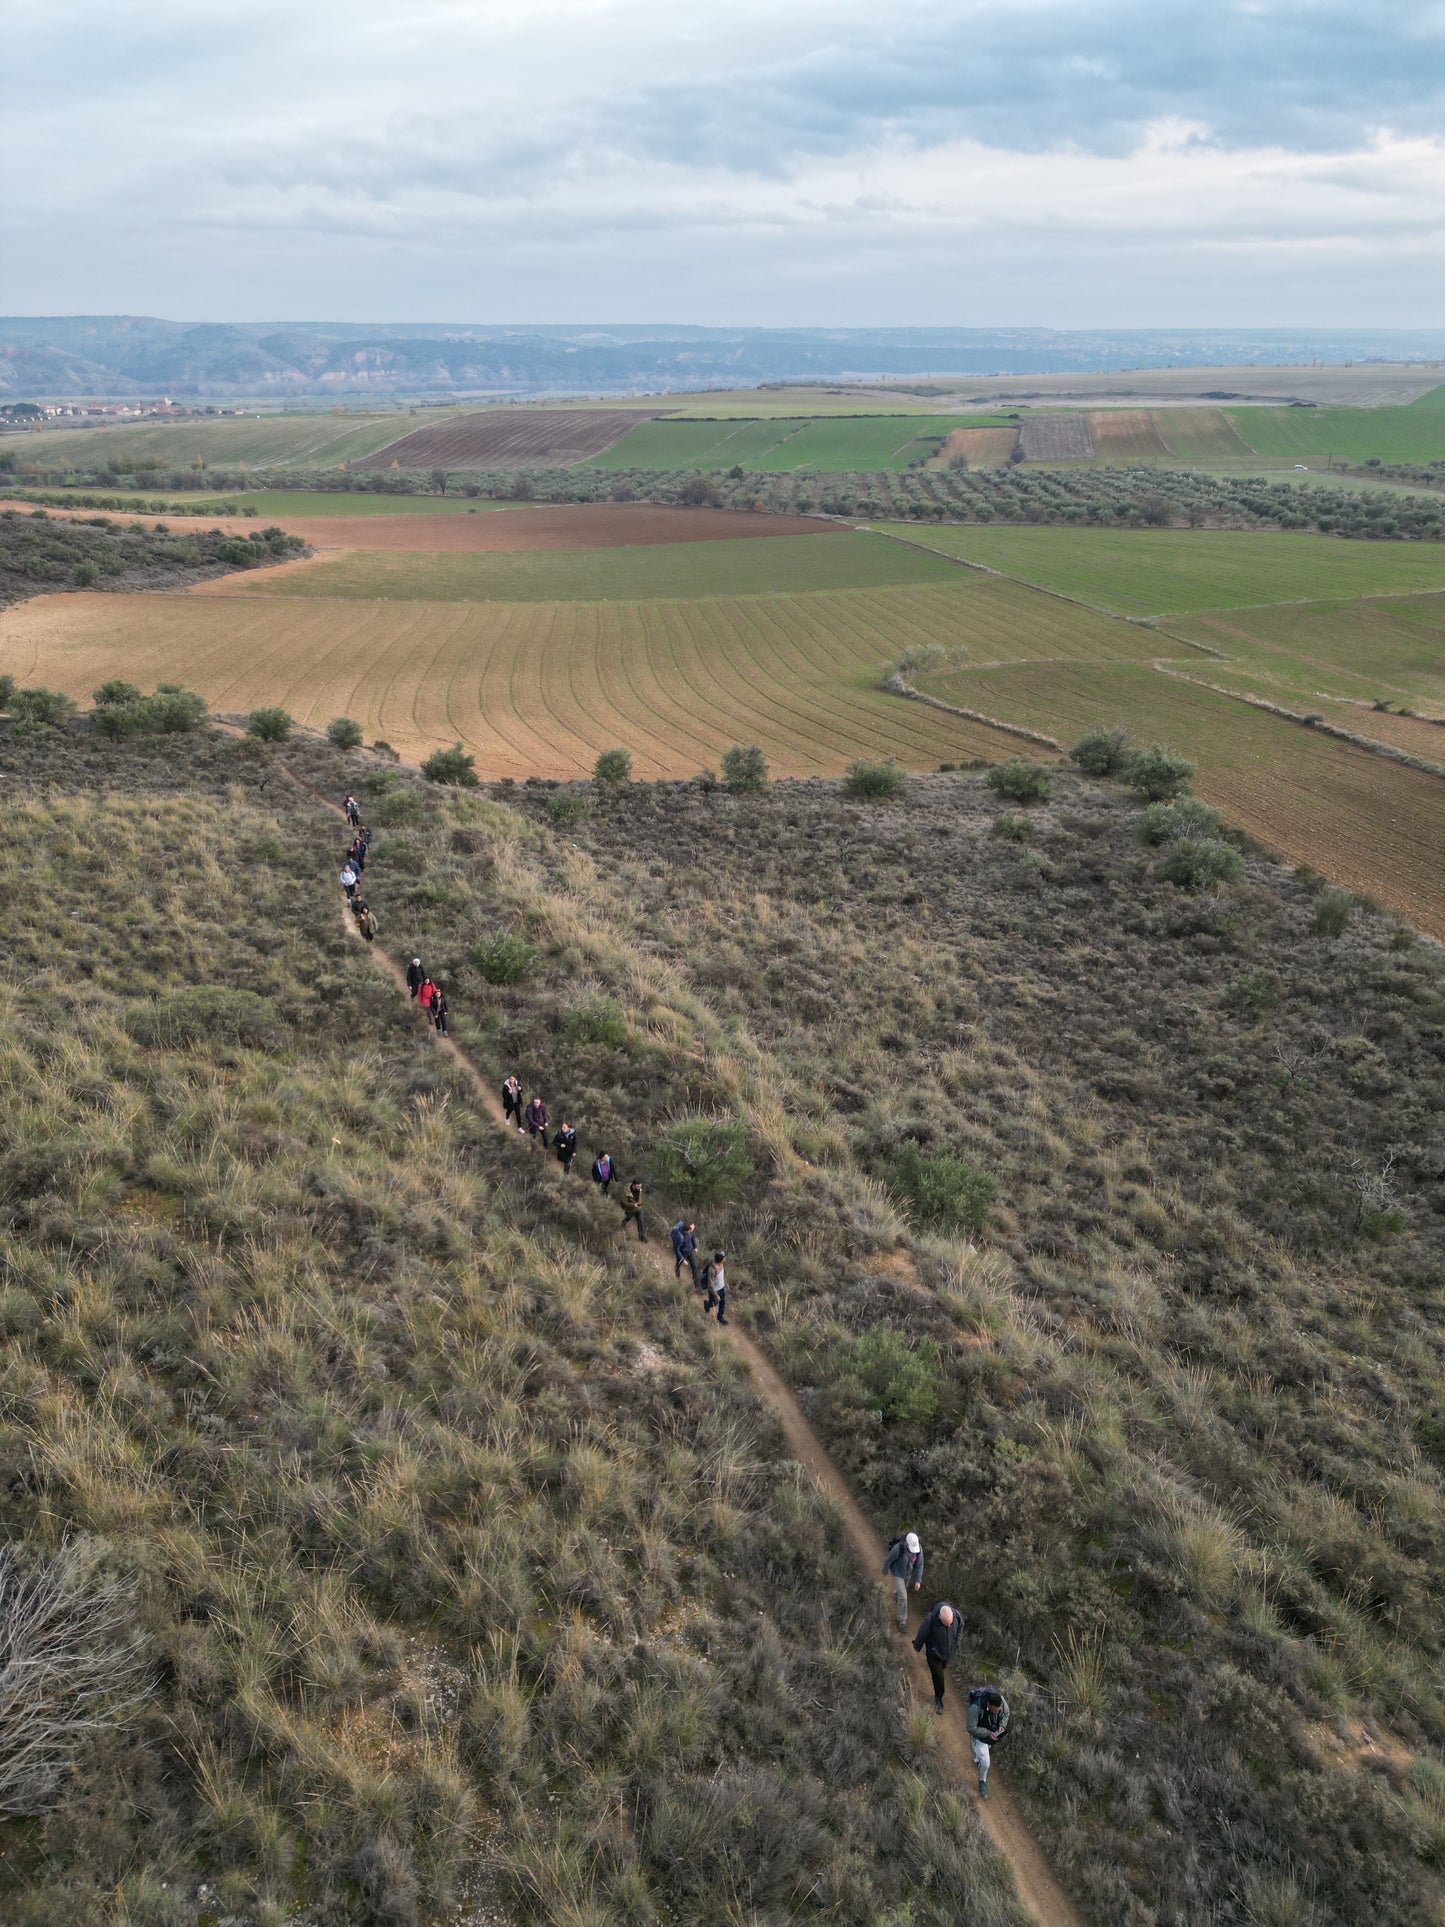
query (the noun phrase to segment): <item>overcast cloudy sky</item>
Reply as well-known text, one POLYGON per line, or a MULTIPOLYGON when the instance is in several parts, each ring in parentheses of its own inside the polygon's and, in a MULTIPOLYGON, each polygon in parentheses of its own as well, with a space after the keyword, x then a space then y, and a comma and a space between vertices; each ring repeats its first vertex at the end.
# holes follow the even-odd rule
POLYGON ((141 311, 186 318, 523 321, 648 320, 799 325, 1438 325, 1445 314, 1445 1, 1186 0, 608 0, 252 0, 242 5, 4 0, 0 97, 0 310, 14 314, 141 311))

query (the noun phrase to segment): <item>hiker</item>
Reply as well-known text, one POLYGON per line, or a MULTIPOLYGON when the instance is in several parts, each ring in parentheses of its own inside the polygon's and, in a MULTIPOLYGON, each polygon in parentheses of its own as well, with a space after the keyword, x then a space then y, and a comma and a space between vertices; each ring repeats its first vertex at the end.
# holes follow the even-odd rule
POLYGON ((569 1174, 571 1165, 577 1151, 577 1131, 565 1119, 553 1139, 553 1146, 564 1175, 569 1174))
POLYGON ((918 1535, 912 1531, 896 1538, 890 1546, 882 1568, 882 1575, 892 1579, 896 1603, 898 1631, 907 1632, 907 1595, 910 1582, 915 1592, 920 1591, 924 1567, 924 1557, 918 1535))
POLYGON ((729 1322, 726 1316, 727 1284, 725 1269, 725 1253, 720 1249, 715 1251, 706 1271, 706 1294, 704 1300, 705 1313, 716 1309, 717 1321, 722 1326, 729 1322))
POLYGON ((999 1690, 988 1685, 971 1689, 968 1698, 966 1723, 971 1742, 973 1759, 978 1773, 979 1799, 987 1801, 987 1783, 991 1760, 991 1749, 1001 1741, 1008 1729, 1010 1712, 1007 1701, 999 1690))
POLYGON ((367 905, 363 902, 358 904, 355 913, 357 926, 364 939, 369 943, 374 941, 377 929, 375 917, 367 905))
POLYGON ((634 1179, 629 1184, 622 1202, 623 1223, 622 1230, 624 1237, 630 1224, 635 1220, 639 1242, 647 1242, 647 1235, 645 1229, 643 1205, 643 1188, 640 1180, 634 1179))
POLYGON ((348 854, 348 860, 358 872, 358 876, 364 872, 366 849, 359 837, 354 840, 348 854))
POLYGON ((344 806, 347 823, 354 827, 360 825, 359 805, 354 795, 348 794, 344 806))
POLYGON ((528 1137, 540 1139, 544 1150, 547 1142, 548 1111, 544 1100, 540 1095, 535 1095, 526 1107, 525 1118, 525 1126, 528 1137))
POLYGON ((591 1172, 592 1180, 599 1185, 603 1196, 607 1196, 614 1173, 613 1164, 609 1153, 602 1151, 594 1160, 591 1172))
POLYGON ((510 1125, 514 1118, 518 1131, 523 1129, 523 1115, 522 1088, 519 1080, 513 1073, 504 1080, 501 1091, 504 1115, 504 1124, 510 1125))
POLYGON ((425 975, 419 957, 413 957, 406 971, 406 980, 411 998, 415 1002, 425 975))
POLYGON ((363 853, 368 853, 373 838, 373 834, 369 827, 362 824, 359 831, 359 840, 363 853))
POLYGON ((699 1280, 697 1261, 697 1241, 695 1224, 690 1221, 680 1221, 671 1228, 671 1239, 675 1262, 675 1278, 680 1276, 685 1264, 689 1269, 694 1287, 698 1288, 699 1280))
POLYGON ((421 1009, 430 1015, 437 993, 437 986, 429 974, 424 974, 422 982, 418 988, 416 1000, 421 1009))
POLYGON ((945 1670, 957 1650, 963 1630, 963 1614, 948 1602, 938 1602, 924 1618, 913 1640, 914 1650, 923 1652, 927 1662, 934 1691, 934 1711, 941 1716, 944 1706, 945 1670))
POLYGON ((340 882, 349 903, 354 900, 358 879, 357 872, 349 859, 343 864, 340 874, 340 882))
POLYGON ((444 1037, 449 1035, 447 1019, 448 1013, 448 1006, 443 987, 436 985, 431 1009, 434 1026, 438 1035, 444 1037))

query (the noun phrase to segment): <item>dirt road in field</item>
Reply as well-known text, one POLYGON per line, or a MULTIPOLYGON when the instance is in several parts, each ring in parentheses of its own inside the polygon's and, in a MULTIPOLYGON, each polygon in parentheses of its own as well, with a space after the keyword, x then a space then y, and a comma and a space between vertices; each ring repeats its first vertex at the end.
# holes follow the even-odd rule
MULTIPOLYGON (((849 1538, 870 1576, 879 1576, 886 1550, 797 1401, 753 1339, 731 1321, 720 1333, 746 1366, 759 1399, 776 1417, 791 1451, 842 1514, 849 1538)), ((1081 1915, 1056 1881, 1044 1855, 1012 1798, 991 1775, 989 1801, 975 1806, 985 1831, 1012 1868, 1020 1901, 1042 1927, 1087 1927, 1081 1915)), ((969 1793, 977 1786, 964 1714, 966 1683, 960 1673, 936 1727, 941 1755, 949 1773, 969 1793)), ((464 1073, 483 1108, 499 1127, 507 1129, 498 1093, 500 1079, 489 1080, 453 1039, 435 1039, 464 1073)), ((896 1651, 910 1696, 931 1701, 931 1684, 920 1693, 923 1664, 900 1641, 896 1651)), ((410 996, 403 969, 379 942, 367 946, 375 963, 391 977, 401 995, 410 996)), ((282 762, 281 768, 305 793, 344 820, 344 812, 282 762)), ((664 1249, 652 1244, 638 1247, 638 1256, 666 1278, 669 1259, 664 1249)), ((356 943, 364 942, 342 897, 340 907, 344 925, 356 943)), ((917 1628, 916 1608, 910 1613, 910 1633, 917 1628)), ((685 1290, 694 1310, 696 1297, 689 1284, 685 1290)), ((566 1182, 548 1161, 558 1183, 566 1182)))

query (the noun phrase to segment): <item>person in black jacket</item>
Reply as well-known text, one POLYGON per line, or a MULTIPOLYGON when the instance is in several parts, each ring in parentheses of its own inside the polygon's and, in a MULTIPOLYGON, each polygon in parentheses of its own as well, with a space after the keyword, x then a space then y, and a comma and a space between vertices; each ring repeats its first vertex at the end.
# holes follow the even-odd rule
POLYGON ((407 968, 406 975, 406 980, 411 998, 415 1000, 426 974, 422 967, 420 957, 413 957, 407 968))
POLYGON ((519 1132, 523 1129, 523 1095, 520 1081, 513 1073, 504 1080, 501 1091, 505 1124, 509 1125, 514 1121, 519 1132))
POLYGON ((577 1132, 565 1118, 553 1139, 553 1145, 564 1175, 569 1175, 571 1164, 577 1152, 577 1132))
POLYGON ((963 1614, 948 1602, 938 1602, 924 1618, 913 1641, 915 1650, 923 1652, 927 1662, 934 1691, 934 1711, 941 1716, 944 1706, 945 1670, 958 1649, 963 1628, 963 1614))

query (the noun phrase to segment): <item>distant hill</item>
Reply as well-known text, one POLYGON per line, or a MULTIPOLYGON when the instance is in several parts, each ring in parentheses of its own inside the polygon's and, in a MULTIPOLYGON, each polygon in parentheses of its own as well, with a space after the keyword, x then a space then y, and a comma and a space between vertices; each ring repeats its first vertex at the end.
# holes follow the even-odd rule
POLYGON ((469 324, 185 323, 147 316, 0 318, 0 399, 166 394, 180 397, 625 392, 783 381, 947 374, 1051 374, 1253 363, 1286 365, 1359 360, 1421 362, 1445 356, 1445 331, 1201 330, 1070 332, 1045 329, 721 329, 665 325, 507 328, 469 324))

